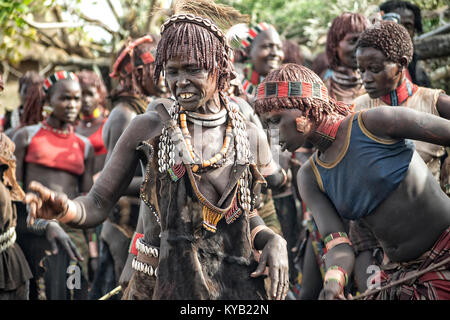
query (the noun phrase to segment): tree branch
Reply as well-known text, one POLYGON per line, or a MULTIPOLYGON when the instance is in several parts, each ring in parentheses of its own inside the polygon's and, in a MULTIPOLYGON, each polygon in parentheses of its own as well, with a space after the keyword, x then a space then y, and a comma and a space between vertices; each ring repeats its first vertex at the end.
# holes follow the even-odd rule
MULTIPOLYGON (((62 35, 63 41, 71 51, 72 48, 72 45, 69 38, 65 28, 61 29, 60 30, 62 35)), ((58 22, 63 22, 61 11, 61 9, 59 6, 55 6, 52 11, 56 18, 58 22)))
POLYGON ((145 28, 145 32, 149 32, 149 29, 151 25, 152 21, 154 17, 153 14, 154 8, 157 3, 157 1, 155 0, 151 0, 150 5, 148 11, 148 17, 146 21, 145 28))
POLYGON ((100 66, 103 67, 109 67, 112 61, 108 58, 103 58, 87 59, 85 58, 72 56, 67 59, 63 61, 59 61, 54 64, 61 65, 75 65, 88 68, 93 66, 94 65, 100 66))
POLYGON ((75 28, 82 27, 84 23, 80 22, 42 22, 30 21, 25 18, 23 18, 24 22, 30 26, 38 30, 54 29, 69 28, 75 28))
POLYGON ((38 33, 42 36, 41 37, 40 39, 42 44, 43 37, 45 39, 47 46, 52 46, 66 51, 68 49, 63 42, 62 42, 56 37, 51 37, 46 34, 46 33, 39 29, 37 29, 38 33))
POLYGON ((443 57, 450 56, 450 34, 446 34, 442 35, 438 35, 431 37, 425 39, 414 43, 414 47, 418 54, 420 59, 422 60, 426 59, 443 57))
POLYGON ((107 0, 107 3, 111 10, 115 18, 117 23, 120 25, 120 18, 118 14, 117 13, 117 12, 112 4, 111 0, 107 0))
POLYGON ((431 31, 421 35, 418 37, 417 37, 416 41, 420 41, 429 37, 450 32, 450 23, 449 23, 445 25, 437 28, 431 31))
POLYGON ((111 29, 111 28, 101 21, 91 18, 83 14, 80 14, 79 17, 88 22, 91 24, 96 25, 102 28, 112 35, 118 34, 119 33, 115 31, 111 29))

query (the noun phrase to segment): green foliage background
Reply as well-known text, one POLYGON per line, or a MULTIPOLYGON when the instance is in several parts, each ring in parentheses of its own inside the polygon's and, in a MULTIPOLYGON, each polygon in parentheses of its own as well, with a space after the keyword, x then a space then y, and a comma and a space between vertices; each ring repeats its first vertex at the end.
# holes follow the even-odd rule
MULTIPOLYGON (((378 6, 386 0, 274 0, 219 0, 219 2, 233 6, 243 13, 248 14, 251 18, 252 23, 257 23, 263 21, 273 24, 284 38, 292 38, 309 46, 313 52, 321 50, 325 42, 326 33, 333 19, 344 12, 356 12, 369 16, 378 11, 378 6)), ((434 10, 449 4, 448 0, 411 0, 410 2, 417 4, 423 11, 430 10, 434 10)), ((437 27, 439 23, 438 17, 431 19, 424 19, 424 32, 427 32, 437 27)))
MULTIPOLYGON (((263 21, 273 24, 284 38, 292 39, 302 45, 307 56, 312 57, 324 49, 327 31, 333 19, 345 11, 352 12, 358 12, 368 16, 378 11, 378 6, 385 0, 215 0, 230 5, 251 17, 252 24, 263 21)), ((22 56, 19 48, 23 47, 32 48, 33 43, 38 41, 38 32, 24 21, 24 18, 39 15, 43 17, 52 7, 60 5, 61 1, 53 0, 0 0, 0 61, 8 60, 14 64, 20 62, 22 56)), ((151 3, 159 2, 163 0, 119 0, 125 10, 123 25, 126 30, 121 30, 121 39, 129 35, 138 34, 148 21, 148 9, 151 3)), ((449 9, 444 17, 434 14, 430 15, 429 12, 450 6, 449 0, 409 0, 422 8, 424 32, 432 30, 450 21, 449 9)), ((450 65, 450 58, 444 59, 431 59, 426 61, 426 68, 431 71, 442 65, 450 65)), ((80 28, 68 31, 77 34, 79 46, 90 42, 89 36, 80 28)), ((95 2, 95 0, 72 0, 64 10, 68 10, 73 14, 77 13, 77 6, 83 1, 90 1, 95 2)), ((114 38, 114 43, 103 43, 97 44, 103 47, 103 54, 118 46, 118 39, 114 38)), ((435 83, 437 86, 449 91, 450 87, 446 80, 435 83)))
MULTIPOLYGON (((344 12, 355 12, 370 16, 378 11, 378 6, 387 0, 269 0, 219 0, 219 2, 230 5, 251 17, 251 23, 257 23, 263 21, 274 25, 283 37, 294 40, 301 44, 303 49, 312 57, 324 50, 327 31, 333 19, 344 12)), ((422 13, 423 33, 429 32, 450 21, 449 8, 450 4, 449 0, 408 0, 421 8, 422 13), (446 8, 446 15, 430 14, 430 12, 446 8)), ((425 67, 429 73, 438 68, 446 65, 450 67, 450 57, 437 59, 431 59, 424 61, 425 67)), ((441 80, 433 81, 432 85, 437 88, 441 88, 450 94, 450 82, 447 78, 441 80)))

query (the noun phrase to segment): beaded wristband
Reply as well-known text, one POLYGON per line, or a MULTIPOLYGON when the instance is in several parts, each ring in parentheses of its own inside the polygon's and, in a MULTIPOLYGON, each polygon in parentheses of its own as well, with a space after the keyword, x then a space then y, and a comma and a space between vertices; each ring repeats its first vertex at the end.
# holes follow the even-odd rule
POLYGON ((343 237, 348 238, 348 234, 347 236, 346 232, 335 232, 328 235, 324 238, 324 243, 326 244, 332 240, 338 238, 343 237))
POLYGON ((344 274, 341 270, 328 268, 327 272, 325 274, 324 280, 324 284, 325 284, 331 281, 337 281, 339 284, 343 292, 346 281, 345 272, 344 274))
POLYGON ((345 281, 345 286, 349 285, 348 284, 348 275, 346 271, 341 267, 336 265, 335 265, 328 267, 328 270, 336 270, 340 271, 344 275, 345 281))
POLYGON ((334 247, 340 244, 345 243, 352 245, 352 244, 347 235, 345 232, 336 232, 330 234, 323 239, 324 243, 326 247, 326 253, 334 247))
POLYGON ((333 281, 338 283, 340 287, 342 292, 344 291, 344 288, 340 280, 336 278, 331 278, 331 277, 324 281, 324 284, 326 284, 330 282, 334 282, 333 281))

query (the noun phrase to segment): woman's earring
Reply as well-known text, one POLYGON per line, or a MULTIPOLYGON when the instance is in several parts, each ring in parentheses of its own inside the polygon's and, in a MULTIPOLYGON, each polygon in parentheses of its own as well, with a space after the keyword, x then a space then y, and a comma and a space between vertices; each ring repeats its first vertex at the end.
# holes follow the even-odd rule
POLYGON ((47 105, 43 106, 42 112, 42 116, 45 118, 52 114, 54 110, 53 107, 49 106, 50 105, 47 105))
POLYGON ((296 128, 298 132, 303 133, 307 131, 307 126, 308 128, 309 123, 308 119, 305 117, 299 117, 297 118, 296 119, 296 128))

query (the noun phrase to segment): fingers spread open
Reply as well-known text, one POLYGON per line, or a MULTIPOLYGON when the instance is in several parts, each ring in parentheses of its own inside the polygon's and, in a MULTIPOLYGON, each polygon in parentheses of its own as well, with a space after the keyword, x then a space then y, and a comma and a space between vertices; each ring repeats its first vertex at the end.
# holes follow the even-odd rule
POLYGON ((70 240, 62 239, 64 240, 60 241, 63 246, 64 250, 66 251, 69 256, 71 260, 77 260, 73 251, 74 251, 72 247, 72 242, 70 240))
POLYGON ((40 183, 36 181, 32 181, 29 185, 28 189, 38 194, 40 198, 44 201, 46 201, 54 197, 54 195, 52 191, 44 186, 40 183))
POLYGON ((71 240, 70 243, 70 244, 75 255, 75 256, 74 260, 75 259, 79 261, 84 261, 84 258, 83 257, 76 246, 71 240))
POLYGON ((49 238, 49 241, 51 245, 51 250, 53 255, 56 255, 58 252, 58 248, 55 238, 51 238, 50 240, 49 238))
POLYGON ((28 213, 27 222, 29 225, 33 225, 34 221, 37 217, 37 212, 40 208, 42 205, 42 201, 35 194, 31 193, 27 193, 24 200, 27 205, 27 209, 28 213))

